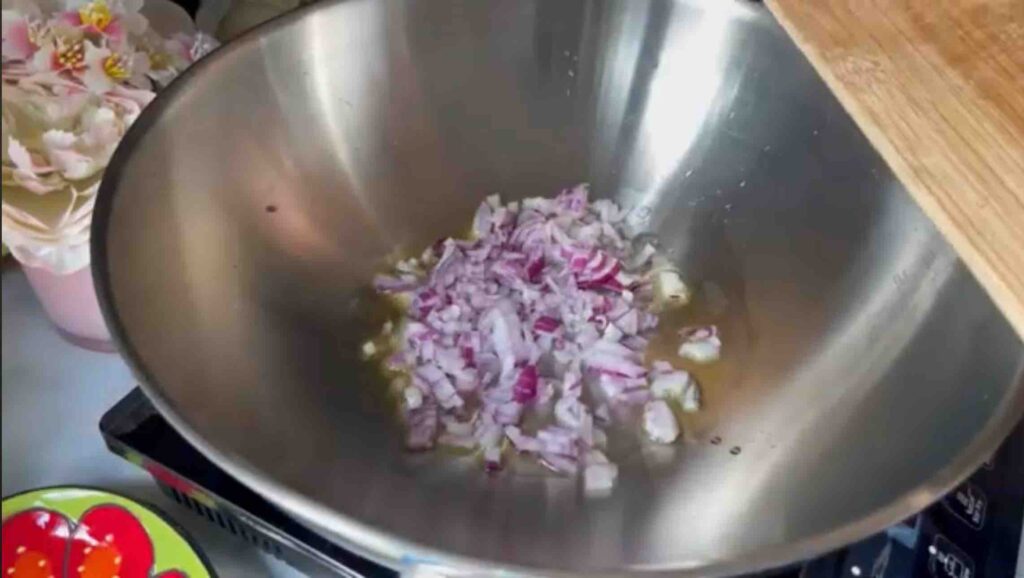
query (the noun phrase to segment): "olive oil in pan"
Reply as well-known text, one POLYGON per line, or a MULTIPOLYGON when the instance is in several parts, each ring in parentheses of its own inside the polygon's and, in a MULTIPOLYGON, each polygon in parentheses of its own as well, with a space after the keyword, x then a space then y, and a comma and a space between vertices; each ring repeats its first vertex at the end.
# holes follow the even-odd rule
POLYGON ((687 305, 670 307, 660 312, 658 328, 651 338, 645 354, 645 362, 648 367, 656 360, 670 362, 676 368, 689 372, 699 385, 701 393, 701 406, 698 411, 690 413, 683 412, 680 403, 670 403, 686 441, 702 441, 710 438, 717 421, 716 408, 727 394, 731 383, 736 382, 741 370, 741 363, 749 346, 749 337, 745 318, 741 308, 727 301, 717 286, 708 282, 700 284, 687 305), (723 342, 720 360, 708 363, 697 363, 679 356, 678 351, 681 342, 680 331, 685 327, 715 325, 723 342))

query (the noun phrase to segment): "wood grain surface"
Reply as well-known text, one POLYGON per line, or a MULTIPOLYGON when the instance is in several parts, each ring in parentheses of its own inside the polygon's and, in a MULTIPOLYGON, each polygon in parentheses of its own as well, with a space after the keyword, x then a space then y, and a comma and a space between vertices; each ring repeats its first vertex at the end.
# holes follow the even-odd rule
POLYGON ((768 6, 929 217, 937 224, 1019 333, 1024 337, 1024 0, 767 0, 768 6))

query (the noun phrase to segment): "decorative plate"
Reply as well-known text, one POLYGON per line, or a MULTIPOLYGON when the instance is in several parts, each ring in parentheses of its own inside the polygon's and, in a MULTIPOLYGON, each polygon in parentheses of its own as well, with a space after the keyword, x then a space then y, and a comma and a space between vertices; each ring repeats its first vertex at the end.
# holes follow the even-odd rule
POLYGON ((0 578, 213 578, 215 573, 179 527, 154 509, 117 494, 85 487, 51 487, 18 494, 2 499, 2 561, 0 578))

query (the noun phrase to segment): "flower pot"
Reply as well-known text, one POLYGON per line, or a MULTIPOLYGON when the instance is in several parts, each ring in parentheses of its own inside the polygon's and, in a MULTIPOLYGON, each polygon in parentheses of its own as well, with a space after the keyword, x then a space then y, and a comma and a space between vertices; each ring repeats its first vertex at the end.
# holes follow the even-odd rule
POLYGON ((23 265, 23 269, 42 306, 60 334, 71 343, 90 350, 104 352, 112 352, 116 350, 112 342, 110 334, 102 315, 92 280, 91 268, 87 266, 69 274, 60 275, 43 268, 23 265))

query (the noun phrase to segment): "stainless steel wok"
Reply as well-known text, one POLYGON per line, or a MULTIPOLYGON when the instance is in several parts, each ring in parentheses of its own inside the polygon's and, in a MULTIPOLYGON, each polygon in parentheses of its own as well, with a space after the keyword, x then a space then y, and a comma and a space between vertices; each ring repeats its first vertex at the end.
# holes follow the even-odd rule
POLYGON ((319 4, 270 23, 221 50, 179 80, 144 113, 112 161, 98 201, 93 240, 95 274, 108 319, 142 383, 169 420, 206 454, 257 491, 347 545, 392 564, 428 559, 462 568, 546 573, 719 575, 786 563, 867 535, 925 506, 987 458, 1024 409, 1024 349, 1021 342, 762 5, 729 0, 391 1, 354 0, 319 4), (722 367, 704 376, 707 408, 686 426, 686 441, 661 453, 641 448, 622 463, 619 484, 607 499, 584 499, 570 479, 521 474, 486 475, 471 461, 405 453, 392 406, 357 352, 360 341, 380 326, 367 283, 388 254, 462 231, 479 200, 496 191, 509 198, 550 194, 584 180, 595 192, 649 215, 649 223, 701 293, 698 306, 722 326, 727 348, 722 367))

